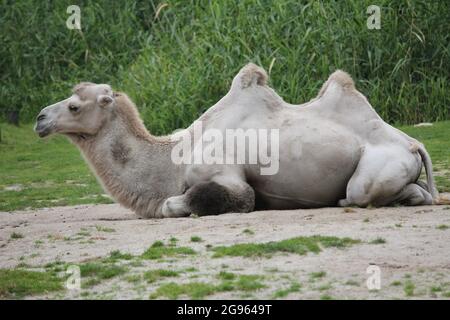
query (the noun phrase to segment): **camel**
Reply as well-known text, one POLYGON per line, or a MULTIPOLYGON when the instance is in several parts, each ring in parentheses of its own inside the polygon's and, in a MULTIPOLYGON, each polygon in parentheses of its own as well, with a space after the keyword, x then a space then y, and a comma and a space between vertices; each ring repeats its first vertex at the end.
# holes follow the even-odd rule
MULTIPOLYGON (((227 94, 197 119, 206 131, 213 130, 216 135, 234 129, 246 133, 252 130, 277 130, 279 141, 259 145, 260 149, 271 154, 278 152, 276 170, 270 174, 261 174, 266 166, 250 147, 245 146, 246 157, 257 158, 256 163, 203 163, 196 160, 200 143, 205 144, 205 139, 195 135, 195 123, 178 133, 161 137, 151 135, 146 129, 134 104, 125 93, 113 91, 110 85, 84 82, 75 86, 71 97, 44 108, 38 115, 35 130, 41 138, 57 132, 67 136, 79 149, 104 188, 119 203, 145 218, 185 217, 193 213, 200 216, 236 212, 249 212, 253 210, 311 208, 331 206, 355 206, 424 205, 438 202, 438 193, 434 182, 431 159, 423 144, 383 121, 361 92, 357 90, 350 75, 340 70, 333 73, 323 85, 317 97, 301 105, 288 104, 267 84, 268 78, 265 70, 253 64, 248 64, 235 76, 227 94), (187 137, 191 153, 185 162, 174 161, 174 156, 180 149, 180 140, 187 137), (427 183, 418 180, 423 165, 426 169, 427 183)), ((222 150, 233 160, 237 160, 234 146, 231 150, 222 150)), ((206 147, 213 143, 211 139, 206 142, 206 147)))

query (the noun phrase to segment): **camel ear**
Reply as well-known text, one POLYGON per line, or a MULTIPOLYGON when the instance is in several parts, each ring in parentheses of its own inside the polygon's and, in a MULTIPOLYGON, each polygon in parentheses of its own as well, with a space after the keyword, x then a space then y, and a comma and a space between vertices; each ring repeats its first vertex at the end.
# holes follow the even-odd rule
POLYGON ((98 104, 102 107, 105 107, 113 102, 113 98, 111 96, 105 95, 100 95, 97 99, 98 104))

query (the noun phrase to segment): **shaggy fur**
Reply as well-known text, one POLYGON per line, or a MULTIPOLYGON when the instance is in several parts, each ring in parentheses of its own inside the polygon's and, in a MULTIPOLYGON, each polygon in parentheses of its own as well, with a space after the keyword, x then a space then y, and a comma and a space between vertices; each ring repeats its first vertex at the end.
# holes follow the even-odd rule
POLYGON ((212 181, 208 182, 199 183, 190 188, 186 193, 186 204, 193 212, 200 216, 209 215, 216 215, 229 212, 249 212, 254 209, 255 199, 255 195, 253 189, 249 187, 245 189, 245 191, 241 193, 237 193, 232 190, 212 181))

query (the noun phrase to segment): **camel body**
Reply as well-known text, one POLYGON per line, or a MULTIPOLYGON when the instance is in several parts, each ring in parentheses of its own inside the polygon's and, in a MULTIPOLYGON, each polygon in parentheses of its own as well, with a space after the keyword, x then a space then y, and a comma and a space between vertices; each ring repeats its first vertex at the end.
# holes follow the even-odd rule
MULTIPOLYGON (((255 130, 260 129, 279 129, 279 160, 277 173, 269 175, 261 175, 262 164, 206 164, 193 162, 201 137, 195 137, 193 125, 184 130, 192 139, 192 161, 187 164, 174 164, 172 151, 179 141, 180 134, 159 138, 150 135, 145 129, 132 102, 123 94, 113 94, 109 86, 90 84, 75 89, 71 97, 41 111, 35 130, 42 136, 55 132, 64 133, 79 147, 104 186, 119 202, 145 217, 180 217, 194 213, 205 215, 229 212, 247 212, 255 209, 285 209, 356 205, 361 206, 373 205, 381 206, 399 203, 410 205, 431 204, 438 194, 434 184, 430 157, 421 143, 386 123, 380 118, 364 96, 355 89, 352 79, 342 71, 334 72, 324 85, 316 98, 302 105, 292 105, 285 102, 268 86, 265 71, 251 63, 243 68, 234 79, 230 91, 215 105, 207 110, 199 119, 206 133, 211 128, 224 134, 227 129, 255 130), (76 124, 62 125, 63 119, 73 117, 72 112, 63 111, 74 102, 90 112, 89 120, 78 118, 76 124), (418 181, 423 162, 427 170, 427 183, 418 181), (80 126, 96 118, 96 125, 80 126)), ((247 156, 251 156, 252 148, 246 148, 247 156)))

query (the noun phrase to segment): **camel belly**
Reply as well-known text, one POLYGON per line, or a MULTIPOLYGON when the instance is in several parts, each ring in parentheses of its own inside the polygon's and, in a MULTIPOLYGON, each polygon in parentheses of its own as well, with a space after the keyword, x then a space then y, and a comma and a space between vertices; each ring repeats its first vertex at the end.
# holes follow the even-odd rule
POLYGON ((256 192, 258 209, 284 209, 307 208, 330 206, 335 206, 339 200, 345 198, 347 184, 355 170, 361 155, 360 142, 349 132, 345 130, 322 129, 315 135, 300 129, 293 135, 292 130, 280 132, 279 168, 277 173, 272 175, 261 175, 259 166, 247 166, 246 175, 249 183, 256 192))

